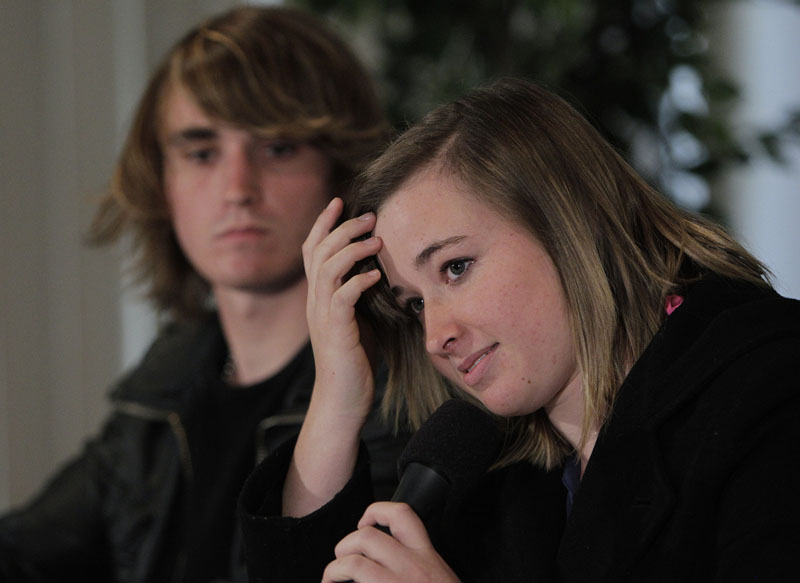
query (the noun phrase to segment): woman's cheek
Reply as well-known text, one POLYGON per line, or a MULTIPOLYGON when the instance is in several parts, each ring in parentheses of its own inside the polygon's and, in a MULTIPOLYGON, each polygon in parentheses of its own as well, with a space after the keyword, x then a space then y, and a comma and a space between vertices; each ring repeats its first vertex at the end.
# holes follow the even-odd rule
POLYGON ((455 370, 449 359, 436 356, 430 356, 434 368, 443 376, 456 385, 460 387, 462 386, 460 379, 460 375, 457 370, 455 370))

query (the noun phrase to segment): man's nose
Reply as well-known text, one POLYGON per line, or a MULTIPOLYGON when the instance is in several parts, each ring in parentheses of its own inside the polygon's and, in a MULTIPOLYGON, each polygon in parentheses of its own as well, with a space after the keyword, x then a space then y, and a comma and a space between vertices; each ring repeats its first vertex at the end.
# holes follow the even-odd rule
POLYGON ((258 179, 258 168, 253 156, 246 147, 242 146, 233 149, 226 158, 226 173, 225 198, 226 202, 236 205, 249 205, 257 202, 261 195, 261 186, 258 179))

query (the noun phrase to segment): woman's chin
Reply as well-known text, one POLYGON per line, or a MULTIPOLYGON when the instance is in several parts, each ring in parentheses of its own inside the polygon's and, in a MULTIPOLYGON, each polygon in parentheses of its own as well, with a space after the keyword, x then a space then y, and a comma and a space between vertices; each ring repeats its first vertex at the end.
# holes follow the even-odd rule
POLYGON ((490 412, 503 417, 514 417, 527 415, 530 411, 523 404, 518 401, 510 399, 498 398, 488 394, 478 397, 490 412))

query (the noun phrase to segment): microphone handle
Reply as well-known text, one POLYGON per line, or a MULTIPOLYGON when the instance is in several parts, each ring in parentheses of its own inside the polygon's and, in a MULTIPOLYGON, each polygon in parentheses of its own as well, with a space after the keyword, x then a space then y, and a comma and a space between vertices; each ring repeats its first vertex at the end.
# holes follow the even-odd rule
MULTIPOLYGON (((390 501, 407 503, 423 522, 430 516, 431 512, 443 504, 450 489, 450 483, 444 476, 432 468, 418 462, 409 462, 406 466, 400 481, 390 501)), ((391 535, 390 529, 384 525, 376 524, 375 527, 391 535)))
POLYGON ((443 504, 450 489, 450 482, 440 473, 434 469, 419 462, 409 462, 406 466, 400 481, 393 496, 391 501, 407 503, 424 522, 437 507, 443 504))

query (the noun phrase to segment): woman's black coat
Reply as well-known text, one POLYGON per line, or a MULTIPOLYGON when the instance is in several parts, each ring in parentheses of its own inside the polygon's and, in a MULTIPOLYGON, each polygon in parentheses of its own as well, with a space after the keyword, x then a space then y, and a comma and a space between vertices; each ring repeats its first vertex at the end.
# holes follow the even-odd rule
MULTIPOLYGON (((800 441, 800 383, 797 370, 800 359, 800 303, 766 291, 713 278, 690 287, 683 303, 665 322, 620 389, 613 413, 600 434, 568 518, 560 471, 546 473, 522 463, 489 474, 470 498, 450 505, 430 531, 437 549, 464 582, 688 582, 786 581, 793 579, 795 558, 800 547, 800 475, 797 452, 800 441)), ((240 501, 251 581, 318 581, 337 541, 354 528, 370 497, 365 455, 347 487, 325 507, 302 519, 279 518, 281 487, 292 448, 284 448, 258 469, 247 483, 240 501)))

